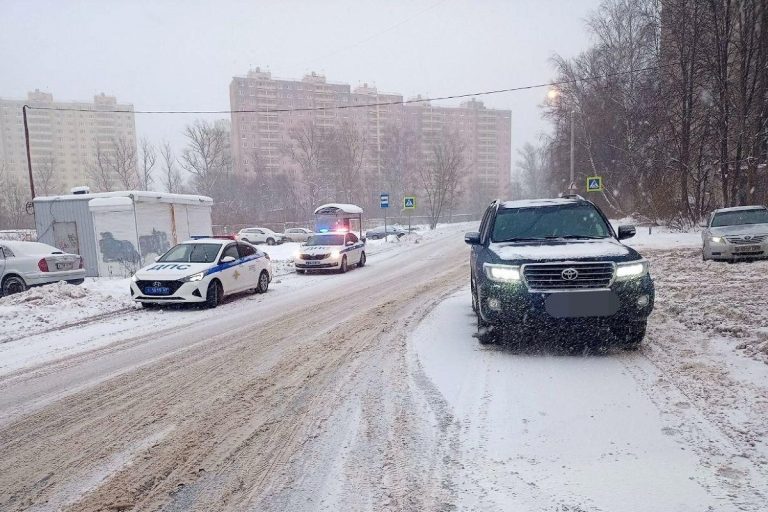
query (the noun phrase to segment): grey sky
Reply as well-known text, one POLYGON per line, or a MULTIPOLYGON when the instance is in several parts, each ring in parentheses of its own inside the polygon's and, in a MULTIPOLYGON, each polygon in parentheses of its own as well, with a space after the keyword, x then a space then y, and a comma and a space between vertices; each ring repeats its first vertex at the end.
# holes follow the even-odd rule
MULTIPOLYGON (((243 75, 252 67, 268 68, 277 77, 299 78, 311 70, 325 73, 329 81, 376 84, 380 91, 436 96, 510 87, 551 80, 553 73, 549 58, 556 53, 572 57, 588 45, 583 19, 598 5, 599 0, 542 0, 474 1, 455 0, 361 1, 129 1, 68 1, 0 0, 0 98, 22 98, 35 87, 53 93, 56 100, 85 100, 102 91, 134 104, 137 109, 229 109, 228 86, 233 75, 243 75)), ((538 90, 482 97, 487 106, 513 110, 513 151, 545 129, 538 109, 546 91, 538 90)), ((137 116, 137 131, 153 141, 168 139, 177 147, 183 143, 181 131, 195 116, 137 116)))

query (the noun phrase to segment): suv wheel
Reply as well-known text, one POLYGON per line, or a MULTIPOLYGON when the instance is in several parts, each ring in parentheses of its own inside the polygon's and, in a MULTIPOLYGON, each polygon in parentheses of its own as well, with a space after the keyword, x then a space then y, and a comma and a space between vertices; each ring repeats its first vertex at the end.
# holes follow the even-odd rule
POLYGON ((267 245, 271 246, 275 245, 275 240, 272 238, 267 238, 266 242, 267 244, 267 245))
POLYGON ((645 336, 647 324, 647 321, 641 322, 632 322, 627 325, 622 327, 617 330, 616 335, 619 339, 621 346, 628 350, 638 350, 645 336))

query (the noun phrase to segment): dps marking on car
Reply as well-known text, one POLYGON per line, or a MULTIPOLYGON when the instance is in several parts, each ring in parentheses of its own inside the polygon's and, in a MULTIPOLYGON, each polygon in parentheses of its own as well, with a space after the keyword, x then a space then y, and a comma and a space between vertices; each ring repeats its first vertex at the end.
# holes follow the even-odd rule
POLYGON ((272 279, 272 270, 269 256, 250 244, 226 239, 203 238, 184 242, 173 247, 157 260, 158 262, 141 269, 133 276, 130 288, 132 297, 144 307, 149 307, 165 303, 204 303, 209 307, 216 307, 225 295, 250 290, 259 293, 265 293, 272 279))

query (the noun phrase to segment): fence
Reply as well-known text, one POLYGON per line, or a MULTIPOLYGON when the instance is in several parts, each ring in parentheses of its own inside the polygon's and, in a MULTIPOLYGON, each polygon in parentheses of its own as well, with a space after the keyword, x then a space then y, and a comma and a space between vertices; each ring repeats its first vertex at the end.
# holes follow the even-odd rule
MULTIPOLYGON (((302 228, 313 229, 315 223, 314 219, 301 222, 287 222, 277 223, 271 222, 247 224, 217 225, 213 225, 213 234, 218 236, 232 234, 236 233, 242 229, 252 227, 262 227, 267 228, 279 233, 291 228, 302 228)), ((440 223, 457 223, 475 221, 479 222, 480 218, 478 214, 447 214, 440 217, 440 223)), ((384 217, 380 217, 366 218, 364 213, 363 219, 364 229, 369 229, 382 226, 384 225, 384 217)), ((387 216, 387 224, 406 226, 409 224, 409 216, 400 214, 391 217, 387 216)), ((429 225, 431 217, 424 215, 415 216, 410 216, 410 223, 412 226, 417 225, 429 225)))
POLYGON ((37 234, 36 230, 32 229, 16 229, 14 230, 0 230, 0 240, 15 241, 37 241, 37 234))

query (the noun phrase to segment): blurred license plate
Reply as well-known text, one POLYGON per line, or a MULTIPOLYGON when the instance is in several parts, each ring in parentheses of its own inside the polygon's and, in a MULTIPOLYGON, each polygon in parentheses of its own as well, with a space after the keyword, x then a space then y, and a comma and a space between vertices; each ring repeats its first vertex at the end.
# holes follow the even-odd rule
POLYGON ((169 295, 170 293, 170 288, 166 287, 147 287, 144 289, 144 293, 148 295, 169 295))
POLYGON ((617 295, 611 291, 585 291, 583 292, 569 292, 553 293, 548 296, 545 301, 545 307, 548 314, 553 317, 558 318, 566 318, 589 317, 611 316, 617 312, 619 307, 619 301, 617 295))
POLYGON ((743 246, 735 247, 735 252, 738 253, 743 253, 760 252, 761 250, 761 246, 759 245, 747 245, 743 246))
POLYGON ((305 261, 305 264, 308 265, 317 265, 321 263, 318 261, 305 261))
POLYGON ((70 270, 73 268, 73 264, 71 263, 57 263, 56 265, 56 269, 59 270, 70 270))

